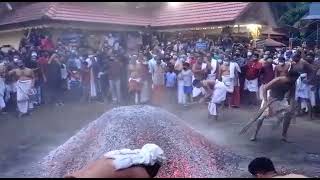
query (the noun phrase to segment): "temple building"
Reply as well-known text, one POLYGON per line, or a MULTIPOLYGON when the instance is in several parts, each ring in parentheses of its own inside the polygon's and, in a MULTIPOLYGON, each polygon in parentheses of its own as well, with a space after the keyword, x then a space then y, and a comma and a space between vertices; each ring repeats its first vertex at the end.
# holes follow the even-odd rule
POLYGON ((26 30, 33 29, 44 29, 51 32, 54 40, 66 31, 77 30, 85 30, 97 35, 109 32, 120 32, 124 35, 129 32, 143 32, 147 31, 158 32, 168 35, 173 32, 181 32, 187 34, 203 33, 214 36, 220 34, 226 27, 231 29, 233 36, 238 36, 252 38, 257 38, 265 27, 276 27, 275 19, 267 2, 139 2, 47 2, 32 2, 17 6, 10 10, 1 10, 0 29, 0 46, 6 44, 12 44, 16 47, 26 30))

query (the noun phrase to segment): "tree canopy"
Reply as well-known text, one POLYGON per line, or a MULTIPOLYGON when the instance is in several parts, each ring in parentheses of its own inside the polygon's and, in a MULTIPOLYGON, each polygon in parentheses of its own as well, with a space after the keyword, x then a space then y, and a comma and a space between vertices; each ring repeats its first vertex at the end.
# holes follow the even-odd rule
POLYGON ((276 19, 278 19, 278 22, 277 22, 281 27, 281 25, 286 26, 292 26, 304 16, 308 11, 310 2, 270 2, 271 8, 274 14, 276 19))

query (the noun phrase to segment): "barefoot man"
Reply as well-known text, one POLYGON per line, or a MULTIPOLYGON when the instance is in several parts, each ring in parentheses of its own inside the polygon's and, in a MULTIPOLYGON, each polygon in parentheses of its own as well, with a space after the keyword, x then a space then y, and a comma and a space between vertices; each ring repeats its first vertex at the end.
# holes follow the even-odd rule
POLYGON ((299 73, 295 71, 290 71, 287 76, 278 77, 269 82, 263 89, 263 101, 266 102, 276 99, 273 103, 271 103, 269 107, 269 111, 267 110, 259 117, 256 130, 253 135, 250 141, 255 141, 258 133, 263 123, 264 119, 271 116, 275 116, 278 118, 279 122, 283 121, 282 141, 287 141, 287 133, 293 113, 292 112, 293 106, 289 105, 286 99, 290 99, 290 100, 294 99, 295 85, 296 80, 299 76, 299 73), (267 91, 270 90, 270 95, 267 99, 267 91))
POLYGON ((203 87, 205 89, 206 93, 204 97, 200 100, 200 103, 204 102, 207 99, 211 96, 211 100, 208 105, 208 109, 209 113, 208 118, 217 120, 218 118, 217 109, 217 105, 218 105, 224 102, 226 98, 227 90, 228 89, 226 85, 222 82, 217 80, 205 80, 201 81, 196 79, 196 80, 193 81, 193 86, 199 88, 203 87))
POLYGON ((19 116, 20 117, 23 115, 28 113, 29 105, 29 97, 31 90, 34 86, 34 74, 33 70, 25 67, 23 62, 20 59, 17 63, 18 68, 12 70, 7 74, 11 75, 15 75, 17 79, 18 79, 16 84, 17 88, 17 105, 19 113, 18 117, 19 116))

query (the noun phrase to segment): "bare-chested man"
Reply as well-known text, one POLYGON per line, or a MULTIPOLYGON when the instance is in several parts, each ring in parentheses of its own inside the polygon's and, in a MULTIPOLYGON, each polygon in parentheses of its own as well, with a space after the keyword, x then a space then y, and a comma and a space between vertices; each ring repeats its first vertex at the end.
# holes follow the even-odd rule
POLYGON ((65 176, 65 178, 154 178, 157 174, 165 158, 163 154, 163 150, 154 144, 146 144, 141 149, 129 150, 131 149, 126 149, 111 151, 103 155, 104 156, 97 160, 88 164, 87 166, 71 174, 65 176))
POLYGON ((227 88, 224 83, 218 80, 205 80, 201 81, 196 79, 196 80, 193 81, 193 86, 199 88, 203 87, 206 92, 204 97, 200 100, 200 103, 204 102, 207 99, 211 97, 211 99, 208 105, 208 112, 209 110, 208 118, 212 118, 216 120, 218 119, 217 106, 217 105, 221 104, 225 101, 227 92, 227 88))
POLYGON ((290 66, 291 65, 285 62, 285 58, 283 57, 279 57, 278 60, 279 64, 275 66, 275 77, 286 76, 288 73, 290 66))
POLYGON ((207 72, 207 65, 208 64, 204 63, 204 60, 202 56, 198 56, 200 57, 197 57, 197 61, 192 67, 192 71, 194 75, 194 78, 198 80, 202 80, 204 79, 207 72))
POLYGON ((304 73, 308 73, 306 74, 310 75, 314 72, 314 68, 313 65, 308 62, 301 57, 300 53, 295 54, 292 58, 292 60, 290 70, 297 72, 301 74, 304 73))
POLYGON ((18 60, 17 63, 18 68, 12 70, 7 73, 10 75, 16 76, 17 80, 18 79, 16 84, 17 88, 17 106, 19 111, 19 115, 17 116, 21 117, 23 115, 28 113, 29 105, 29 96, 31 92, 31 90, 34 86, 34 74, 33 70, 25 67, 23 62, 20 60, 18 60))
POLYGON ((227 94, 227 102, 229 107, 233 104, 232 102, 232 98, 234 94, 235 90, 235 85, 238 85, 238 73, 242 72, 238 64, 234 62, 231 62, 229 57, 225 57, 225 58, 222 65, 220 66, 219 73, 219 80, 220 80, 226 85, 228 93, 227 94))
POLYGON ((285 141, 287 140, 287 133, 291 120, 293 116, 293 109, 292 102, 289 106, 287 99, 294 100, 295 85, 296 81, 299 76, 299 73, 294 71, 289 71, 288 75, 275 78, 267 84, 265 86, 263 89, 263 102, 267 102, 271 101, 275 99, 275 100, 269 107, 269 111, 268 109, 259 117, 256 130, 251 139, 253 141, 255 141, 258 133, 262 125, 265 118, 272 116, 276 116, 278 119, 278 123, 283 122, 282 140, 285 141), (267 97, 267 91, 270 90, 270 95, 271 96, 267 97))
MULTIPOLYGON (((305 59, 302 59, 301 54, 302 53, 297 52, 292 58, 291 66, 290 70, 292 70, 298 72, 301 76, 301 74, 306 73, 308 78, 307 77, 307 82, 310 96, 310 100, 308 103, 309 109, 311 109, 316 105, 315 99, 316 90, 316 86, 317 82, 316 77, 317 68, 314 64, 313 66, 314 58, 314 56, 310 54, 306 54, 305 59)), ((310 110, 309 112, 309 116, 311 120, 313 115, 312 113, 312 110, 310 110)))
POLYGON ((223 82, 226 86, 228 88, 227 91, 227 102, 230 107, 231 103, 230 105, 230 99, 234 90, 234 76, 232 76, 230 71, 231 67, 230 66, 230 62, 228 58, 225 58, 222 65, 220 66, 219 71, 219 80, 223 82))

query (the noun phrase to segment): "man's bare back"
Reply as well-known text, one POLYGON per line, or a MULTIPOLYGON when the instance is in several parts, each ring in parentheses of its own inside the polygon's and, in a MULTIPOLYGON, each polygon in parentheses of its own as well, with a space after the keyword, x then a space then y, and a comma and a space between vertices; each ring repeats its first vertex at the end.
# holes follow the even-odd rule
POLYGON ((114 160, 103 157, 91 163, 90 163, 85 167, 69 175, 66 175, 65 178, 150 178, 145 168, 136 166, 121 170, 116 170, 113 165, 113 161, 114 160))
POLYGON ((312 73, 314 68, 313 65, 302 59, 300 61, 296 62, 293 61, 291 64, 291 70, 296 71, 294 72, 305 73, 309 74, 312 73))

